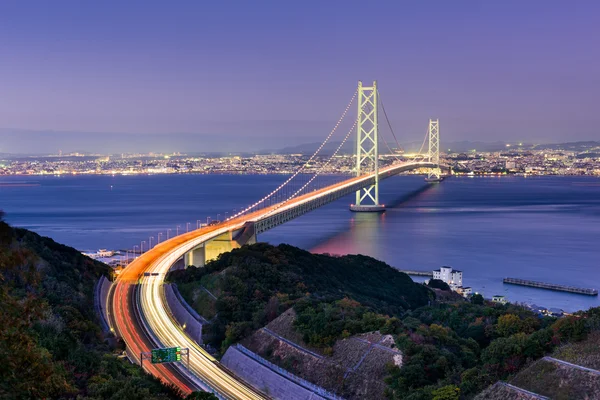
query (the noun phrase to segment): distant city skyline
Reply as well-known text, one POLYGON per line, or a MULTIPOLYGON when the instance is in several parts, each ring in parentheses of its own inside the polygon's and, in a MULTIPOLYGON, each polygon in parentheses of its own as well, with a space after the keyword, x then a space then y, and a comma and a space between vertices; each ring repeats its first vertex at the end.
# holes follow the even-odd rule
POLYGON ((378 80, 382 98, 395 129, 403 143, 421 138, 429 117, 440 118, 443 137, 449 140, 554 142, 598 139, 600 76, 600 56, 594 50, 600 37, 596 17, 600 12, 600 3, 592 1, 565 2, 536 0, 491 2, 471 1, 378 2, 369 6, 358 2, 247 3, 151 2, 125 4, 121 2, 83 3, 73 1, 24 3, 7 1, 0 5, 0 77, 0 152, 31 153, 66 151, 94 151, 101 146, 109 152, 136 151, 254 151, 320 141, 334 125, 359 81, 378 80))
MULTIPOLYGON (((271 137, 263 134, 259 136, 254 135, 252 145, 245 145, 233 140, 230 135, 207 135, 179 133, 175 134, 154 134, 150 135, 121 133, 87 133, 19 130, 0 129, 0 154, 25 155, 51 155, 75 153, 85 153, 106 155, 123 153, 162 154, 180 153, 187 154, 229 154, 303 153, 312 152, 321 144, 323 138, 307 137, 301 135, 293 136, 271 137)), ((600 140, 586 139, 566 139, 562 141, 526 140, 505 140, 501 137, 494 140, 455 140, 441 136, 442 151, 452 150, 462 152, 472 150, 490 151, 502 149, 506 145, 516 145, 523 144, 526 148, 533 145, 553 145, 565 143, 583 143, 587 142, 600 143, 600 140)), ((423 143, 414 133, 411 140, 399 140, 400 147, 408 152, 417 151, 423 143)), ((353 152, 355 144, 354 131, 343 147, 342 153, 353 152)), ((340 137, 333 137, 324 147, 325 152, 332 152, 340 143, 340 137)), ((388 132, 384 132, 386 141, 392 150, 397 149, 397 145, 388 132)), ((384 154, 389 152, 380 138, 380 152, 384 154)))

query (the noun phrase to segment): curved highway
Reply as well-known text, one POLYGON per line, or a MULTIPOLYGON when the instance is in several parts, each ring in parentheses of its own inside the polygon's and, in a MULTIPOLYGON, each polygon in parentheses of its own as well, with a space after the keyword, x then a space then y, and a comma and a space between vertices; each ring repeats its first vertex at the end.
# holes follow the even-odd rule
MULTIPOLYGON (((115 282, 111 294, 112 303, 111 322, 125 342, 130 356, 139 362, 140 353, 158 347, 175 347, 190 348, 189 371, 178 362, 171 365, 144 363, 145 370, 156 376, 164 382, 176 386, 186 394, 199 388, 216 392, 224 399, 264 399, 268 398, 231 373, 187 335, 172 317, 166 302, 162 285, 166 274, 174 263, 190 250, 226 232, 239 229, 249 222, 255 222, 274 214, 295 207, 319 197, 327 195, 364 181, 366 186, 373 175, 365 175, 347 180, 304 195, 284 203, 276 204, 254 212, 177 236, 159 244, 136 259, 121 273, 115 282), (155 273, 155 276, 144 276, 146 272, 155 273)), ((430 167, 431 163, 420 162, 389 166, 380 170, 380 179, 411 169, 430 167)))

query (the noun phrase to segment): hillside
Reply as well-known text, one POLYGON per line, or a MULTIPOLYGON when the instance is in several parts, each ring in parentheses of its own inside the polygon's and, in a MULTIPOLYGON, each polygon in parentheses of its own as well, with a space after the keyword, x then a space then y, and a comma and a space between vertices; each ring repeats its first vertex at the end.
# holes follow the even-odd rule
POLYGON ((212 319, 213 323, 205 328, 213 332, 212 343, 223 352, 233 343, 240 342, 270 361, 312 382, 351 399, 387 397, 393 399, 423 400, 430 399, 470 399, 496 381, 509 379, 529 365, 562 345, 577 343, 600 329, 600 308, 558 319, 541 317, 518 305, 486 302, 481 296, 474 296, 470 302, 415 283, 406 275, 379 261, 363 256, 334 257, 314 254, 286 245, 255 244, 224 254, 203 268, 190 268, 173 272, 166 278, 177 284, 183 297, 200 314, 212 319), (390 341, 390 349, 381 349, 379 341, 390 341), (388 357, 370 357, 385 352, 388 357))
MULTIPOLYGON (((559 400, 600 398, 600 331, 593 331, 585 340, 566 344, 557 348, 547 357, 540 359, 510 378, 508 383, 513 386, 536 394, 559 400)), ((503 394, 506 389, 497 384, 492 386, 478 396, 478 400, 492 400, 502 398, 512 399, 516 396, 510 397, 503 394)))
POLYGON ((162 385, 156 380, 125 360, 119 359, 104 341, 93 307, 93 288, 96 281, 102 274, 108 275, 108 267, 84 256, 78 251, 26 230, 12 228, 2 221, 0 216, 0 324, 0 399, 53 398, 102 399, 174 399, 179 397, 175 391, 162 385))
POLYGON ((415 284, 408 276, 377 260, 363 256, 332 257, 325 255, 314 255, 306 251, 287 245, 273 246, 261 243, 223 254, 215 261, 202 268, 192 268, 171 272, 166 279, 178 284, 179 290, 189 303, 198 307, 198 296, 206 298, 199 286, 202 285, 218 297, 214 310, 210 302, 203 302, 197 311, 202 315, 216 313, 213 325, 214 343, 225 349, 230 344, 238 341, 274 319, 284 311, 293 306, 299 311, 298 328, 311 344, 330 347, 344 330, 354 334, 378 329, 385 321, 373 312, 395 315, 409 309, 425 305, 433 298, 433 293, 421 285, 415 284), (346 309, 343 301, 346 297, 357 301, 359 306, 346 309))

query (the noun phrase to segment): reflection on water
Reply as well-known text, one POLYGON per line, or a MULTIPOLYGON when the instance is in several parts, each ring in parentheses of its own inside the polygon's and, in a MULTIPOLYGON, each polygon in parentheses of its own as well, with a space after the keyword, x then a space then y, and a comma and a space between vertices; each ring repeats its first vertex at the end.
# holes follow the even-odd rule
MULTIPOLYGON (((336 254, 360 253, 378 258, 397 268, 430 270, 446 264, 464 271, 464 282, 488 297, 501 293, 514 301, 527 301, 550 307, 559 307, 570 310, 600 305, 597 298, 501 284, 505 276, 587 287, 599 288, 600 230, 600 179, 587 177, 503 178, 452 178, 440 184, 424 184, 422 176, 402 176, 384 180, 379 195, 388 208, 384 214, 352 213, 347 209, 354 197, 349 196, 261 235, 260 240, 276 243, 285 242, 317 252, 336 254)), ((0 177, 0 208, 6 210, 8 222, 26 227, 82 250, 102 248, 129 248, 168 228, 185 230, 187 221, 192 228, 200 221, 225 215, 256 200, 284 180, 284 176, 170 175, 150 176, 0 177)))
MULTIPOLYGON (((554 178, 452 179, 425 189, 412 177, 401 177, 394 182, 408 190, 408 194, 398 197, 401 201, 393 201, 384 215, 351 214, 348 218, 347 228, 310 247, 311 251, 335 254, 362 253, 383 260, 400 269, 431 270, 445 264, 464 271, 465 283, 488 297, 502 293, 513 301, 528 302, 571 310, 600 305, 598 298, 502 284, 502 279, 506 276, 586 287, 597 287, 600 276, 598 269, 600 251, 596 246, 600 238, 600 189, 595 178, 554 178)), ((385 196, 394 196, 393 185, 386 184, 385 196)), ((294 226, 285 226, 291 231, 294 226)))

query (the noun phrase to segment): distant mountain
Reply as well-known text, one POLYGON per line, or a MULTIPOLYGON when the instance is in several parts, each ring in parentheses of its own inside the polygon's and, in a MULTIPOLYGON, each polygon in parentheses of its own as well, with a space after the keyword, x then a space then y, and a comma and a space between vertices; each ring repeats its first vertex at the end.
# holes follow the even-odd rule
POLYGON ((43 155, 76 152, 80 153, 91 152, 97 154, 144 153, 168 153, 179 152, 188 154, 193 153, 208 153, 218 155, 228 154, 232 152, 254 152, 269 145, 282 147, 290 143, 300 143, 305 135, 277 134, 268 135, 264 133, 257 134, 234 131, 219 134, 213 133, 200 133, 136 134, 124 133, 37 131, 4 129, 0 127, 0 153, 43 155))
POLYGON ((542 149, 565 150, 571 151, 582 152, 600 148, 600 141, 581 141, 577 142, 571 142, 550 144, 546 144, 532 145, 532 148, 542 149))
MULTIPOLYGON (((38 131, 9 129, 0 128, 0 158, 5 159, 12 159, 16 156, 58 154, 60 150, 64 154, 76 152, 80 154, 90 153, 107 155, 125 153, 169 153, 178 152, 186 154, 200 154, 210 156, 220 156, 230 154, 246 155, 261 154, 311 154, 320 146, 320 142, 301 143, 308 138, 308 132, 314 132, 316 128, 308 126, 306 131, 293 132, 284 127, 276 131, 272 129, 258 134, 244 131, 245 128, 237 126, 230 131, 219 133, 198 133, 142 134, 89 132, 38 131)), ((505 141, 486 142, 482 141, 445 141, 442 135, 441 149, 445 151, 464 152, 474 150, 486 152, 491 151, 500 151, 507 148, 505 141)), ((538 148, 561 149, 576 151, 586 151, 599 145, 598 141, 575 142, 544 144, 537 144, 509 142, 511 148, 517 146, 527 149, 538 148)), ((423 144, 422 140, 401 142, 400 146, 407 152, 417 152, 423 144)), ((380 154, 390 153, 389 146, 394 152, 398 146, 395 141, 386 137, 387 146, 380 135, 380 154)), ((352 134, 339 151, 340 154, 352 154, 355 150, 355 138, 352 134)), ((332 154, 340 144, 338 140, 327 143, 322 150, 324 154, 332 154)))
MULTIPOLYGON (((505 142, 498 141, 494 142, 470 141, 452 141, 441 143, 441 151, 463 152, 467 152, 475 150, 482 152, 492 152, 505 150, 509 148, 532 149, 544 149, 565 150, 581 152, 600 147, 600 141, 590 141, 544 144, 505 142)), ((322 144, 314 142, 291 146, 278 149, 264 150, 257 153, 262 154, 311 154, 322 144)), ((421 147, 424 142, 404 142, 399 145, 407 152, 417 152, 421 147)), ((325 144, 320 154, 332 154, 340 144, 339 140, 325 144)), ((351 154, 355 152, 355 141, 347 141, 340 150, 338 154, 351 154)), ((390 153, 386 145, 380 141, 379 148, 380 154, 390 153)), ((388 143, 391 149, 395 151, 397 147, 396 143, 388 143)), ((427 143, 425 143, 425 150, 427 147, 427 143)))
MULTIPOLYGON (((456 142, 442 142, 441 150, 446 151, 449 149, 454 152, 465 152, 473 150, 482 151, 499 151, 506 148, 506 142, 496 142, 492 143, 464 141, 456 142)), ((264 150, 258 154, 308 154, 314 152, 322 143, 307 143, 294 146, 290 146, 279 149, 264 150)), ((407 152, 415 152, 422 148, 423 142, 403 142, 399 145, 407 152)), ((355 141, 347 141, 340 150, 338 154, 351 154, 355 152, 355 141)), ((336 142, 330 142, 325 145, 322 150, 322 154, 332 154, 340 144, 339 140, 336 142)), ((379 146, 379 150, 380 154, 386 154, 390 152, 385 143, 380 141, 379 146)), ((387 142, 388 146, 394 151, 398 148, 397 144, 387 142)), ((426 142, 424 149, 428 148, 426 142)))
MULTIPOLYGON (((276 149, 264 150, 257 153, 259 154, 311 154, 322 144, 315 142, 313 143, 308 143, 276 149)), ((343 144, 338 153, 339 154, 353 154, 356 150, 356 144, 355 140, 349 140, 343 144)), ((341 141, 333 141, 327 143, 320 152, 320 154, 328 155, 333 154, 340 145, 341 141)), ((399 143, 402 149, 408 152, 414 152, 419 150, 423 142, 406 142, 404 143, 399 143)), ((380 141, 379 148, 380 154, 388 154, 390 151, 384 142, 380 141)), ((398 146, 395 142, 391 143, 388 141, 389 148, 393 151, 397 150, 398 146)))

